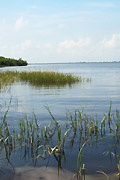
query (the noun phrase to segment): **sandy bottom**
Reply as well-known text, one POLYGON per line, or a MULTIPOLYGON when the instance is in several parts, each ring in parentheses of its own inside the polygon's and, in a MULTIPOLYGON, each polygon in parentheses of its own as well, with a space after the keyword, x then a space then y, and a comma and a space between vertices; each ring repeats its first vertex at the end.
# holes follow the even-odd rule
MULTIPOLYGON (((15 171, 15 175, 9 171, 6 172, 8 173, 0 173, 0 180, 75 180, 77 179, 72 172, 65 170, 60 170, 58 175, 58 170, 57 168, 53 168, 49 167, 48 168, 44 167, 37 168, 29 167, 28 167, 24 166, 26 167, 16 168, 15 171)), ((107 178, 103 175, 100 174, 96 175, 86 175, 85 180, 107 180, 107 178)), ((111 180, 118 180, 118 177, 114 174, 110 175, 109 175, 111 180)))

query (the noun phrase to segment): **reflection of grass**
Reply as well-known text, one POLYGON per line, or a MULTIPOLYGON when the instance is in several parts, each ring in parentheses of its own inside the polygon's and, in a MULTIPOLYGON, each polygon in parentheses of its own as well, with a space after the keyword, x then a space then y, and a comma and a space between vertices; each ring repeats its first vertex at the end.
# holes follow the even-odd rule
POLYGON ((0 72, 0 88, 5 87, 3 86, 9 85, 14 82, 16 81, 20 81, 27 82, 34 86, 39 86, 44 85, 48 86, 55 85, 60 86, 68 84, 71 85, 73 83, 78 82, 82 82, 86 81, 87 82, 91 80, 88 78, 86 79, 81 77, 77 77, 73 75, 69 74, 60 73, 56 72, 40 72, 42 71, 36 72, 22 72, 6 71, 4 72, 0 72))
MULTIPOLYGON (((115 122, 120 122, 120 117, 118 109, 113 115, 111 112, 111 104, 107 115, 106 113, 101 121, 95 120, 93 116, 89 116, 85 113, 83 109, 80 111, 76 110, 73 114, 68 111, 66 123, 62 124, 58 123, 48 107, 46 107, 52 119, 49 124, 42 127, 40 126, 34 113, 32 120, 28 120, 26 115, 25 119, 19 120, 19 123, 17 129, 10 127, 7 122, 7 114, 9 110, 11 101, 10 100, 9 106, 5 114, 1 120, 0 125, 0 146, 4 148, 6 154, 6 158, 11 165, 10 158, 13 151, 19 146, 25 149, 24 156, 24 160, 28 154, 29 157, 29 153, 28 149, 31 150, 31 157, 35 166, 38 158, 48 159, 52 156, 54 157, 58 164, 58 168, 62 168, 62 158, 65 159, 66 149, 68 145, 71 150, 74 146, 75 138, 77 138, 78 144, 78 157, 77 161, 78 167, 77 179, 81 180, 85 179, 85 164, 83 164, 83 168, 81 167, 83 162, 82 161, 82 154, 85 148, 89 148, 92 144, 92 142, 99 144, 99 140, 102 139, 105 144, 105 138, 107 135, 113 137, 113 141, 111 138, 110 148, 110 152, 107 152, 107 154, 114 154, 119 172, 120 172, 119 146, 120 134, 119 135, 120 124, 115 122), (111 116, 111 121, 108 120, 111 116), (114 147, 111 149, 113 143, 114 147), (9 157, 8 155, 9 152, 9 157)), ((104 171, 98 171, 103 173, 106 175, 104 171)), ((120 173, 118 173, 119 178, 120 177, 120 173)), ((48 161, 49 164, 49 159, 48 161)))

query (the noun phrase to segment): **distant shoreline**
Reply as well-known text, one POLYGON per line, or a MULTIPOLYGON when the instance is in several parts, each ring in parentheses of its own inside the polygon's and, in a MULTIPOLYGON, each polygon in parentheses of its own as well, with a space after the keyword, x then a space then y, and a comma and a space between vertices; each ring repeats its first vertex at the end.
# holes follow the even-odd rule
POLYGON ((18 60, 10 58, 6 58, 2 56, 0 56, 0 65, 1 69, 3 67, 18 66, 27 66, 28 64, 28 62, 24 60, 21 59, 23 58, 19 58, 18 60))
POLYGON ((57 62, 50 62, 52 63, 48 62, 35 62, 37 63, 34 62, 28 63, 28 65, 35 64, 35 65, 40 64, 80 64, 93 63, 99 63, 97 64, 102 63, 120 63, 120 61, 102 61, 104 62, 100 61, 99 62, 95 61, 97 62, 61 62, 55 63, 57 62))

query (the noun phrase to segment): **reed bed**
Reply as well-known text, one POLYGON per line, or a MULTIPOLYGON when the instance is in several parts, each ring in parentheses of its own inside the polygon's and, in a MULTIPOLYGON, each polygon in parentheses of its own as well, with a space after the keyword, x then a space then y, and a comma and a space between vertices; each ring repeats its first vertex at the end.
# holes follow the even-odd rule
POLYGON ((12 84, 13 83, 18 79, 18 73, 13 71, 1 71, 0 74, 0 89, 12 84))
POLYGON ((38 158, 49 159, 52 155, 58 163, 58 168, 62 168, 61 163, 63 156, 65 160, 65 154, 66 148, 69 143, 69 148, 73 148, 75 140, 79 140, 77 165, 78 169, 76 177, 80 180, 85 179, 85 165, 82 160, 82 153, 84 152, 84 148, 89 148, 93 142, 97 145, 98 140, 103 139, 103 143, 108 136, 114 137, 111 143, 110 150, 106 154, 111 153, 116 160, 116 166, 118 169, 118 178, 120 178, 120 153, 119 149, 120 149, 119 145, 120 137, 120 117, 119 112, 116 108, 116 112, 111 112, 111 105, 107 114, 104 114, 103 118, 99 121, 92 116, 86 114, 83 109, 80 111, 76 110, 76 111, 72 113, 67 111, 66 122, 63 124, 58 123, 48 107, 46 107, 52 119, 49 124, 42 127, 38 122, 35 114, 33 112, 33 117, 30 121, 26 115, 24 119, 19 120, 17 130, 9 126, 7 122, 7 114, 9 111, 10 104, 2 119, 0 125, 0 143, 1 147, 5 149, 6 158, 10 164, 10 157, 12 153, 13 149, 19 146, 25 149, 24 152, 24 158, 26 157, 29 149, 31 150, 31 155, 34 165, 36 165, 38 158))
POLYGON ((83 83, 84 82, 89 82, 92 80, 89 78, 84 78, 75 76, 71 74, 67 74, 55 72, 40 72, 42 71, 36 72, 28 72, 22 71, 24 72, 12 71, 1 71, 0 74, 0 90, 3 87, 7 87, 5 86, 10 85, 15 82, 22 81, 31 85, 36 86, 41 86, 43 85, 48 86, 52 85, 54 86, 58 85, 56 86, 70 85, 77 82, 83 83))
POLYGON ((67 74, 55 72, 44 72, 38 71, 40 72, 21 72, 20 75, 20 80, 27 82, 28 82, 33 85, 58 85, 71 84, 77 82, 82 82, 82 78, 80 77, 81 78, 71 75, 72 74, 67 74))

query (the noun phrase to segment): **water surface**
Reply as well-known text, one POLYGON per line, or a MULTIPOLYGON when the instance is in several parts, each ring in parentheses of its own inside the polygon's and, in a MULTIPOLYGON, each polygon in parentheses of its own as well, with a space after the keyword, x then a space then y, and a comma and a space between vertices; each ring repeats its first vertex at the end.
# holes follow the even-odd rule
POLYGON ((8 92, 2 91, 0 94, 1 104, 8 101, 12 95, 13 100, 17 99, 18 103, 18 112, 30 113, 34 111, 36 115, 42 114, 41 115, 44 119, 47 115, 46 109, 43 106, 48 105, 53 113, 57 118, 61 118, 61 116, 63 120, 67 108, 70 112, 76 109, 80 109, 84 106, 88 112, 94 112, 100 114, 107 112, 111 100, 113 109, 117 108, 120 109, 120 63, 74 63, 69 64, 31 64, 26 67, 13 67, 1 68, 1 70, 34 71, 54 71, 67 73, 71 73, 78 76, 89 77, 91 78, 91 83, 82 83, 84 84, 76 83, 71 87, 67 86, 55 87, 36 87, 25 84, 18 83, 12 86, 8 92))
MULTIPOLYGON (((7 108, 10 99, 12 96, 12 101, 7 117, 9 124, 17 128, 18 120, 24 117, 26 113, 32 119, 32 113, 34 112, 40 124, 45 124, 50 122, 51 118, 45 106, 48 106, 56 119, 58 121, 64 122, 66 119, 66 110, 73 111, 77 109, 80 110, 84 107, 88 114, 92 114, 96 116, 99 121, 103 118, 104 113, 108 113, 110 102, 112 103, 112 112, 115 112, 116 108, 120 110, 120 63, 67 63, 65 64, 31 64, 26 67, 9 67, 0 69, 2 71, 8 70, 27 71, 54 71, 73 74, 79 76, 87 77, 91 78, 91 82, 77 83, 71 86, 58 86, 47 87, 43 86, 39 87, 32 86, 21 82, 11 85, 7 90, 3 89, 0 93, 1 115, 1 119, 7 108)), ((96 139, 93 139, 93 143, 85 147, 83 152, 82 163, 85 163, 87 167, 86 168, 87 174, 95 174, 97 170, 103 170, 108 173, 116 172, 117 170, 116 160, 110 155, 105 156, 104 153, 109 151, 113 152, 114 150, 113 146, 116 142, 113 136, 109 136, 104 139, 98 139, 96 144, 96 139)), ((73 146, 70 146, 70 144, 66 145, 65 157, 62 157, 61 162, 61 168, 63 168, 76 173, 77 167, 77 158, 79 150, 79 145, 80 141, 78 136, 76 139, 71 139, 71 144, 74 140, 73 146)), ((15 149, 14 153, 12 153, 10 157, 12 164, 16 167, 21 167, 25 165, 30 166, 34 165, 38 167, 46 166, 49 160, 39 159, 35 165, 31 156, 31 149, 25 158, 25 151, 24 146, 22 149, 18 148, 15 149)), ((51 157, 49 163, 48 167, 55 167, 59 166, 58 161, 53 157, 51 157)), ((7 167, 7 161, 4 160, 5 157, 4 151, 1 150, 0 158, 4 157, 1 161, 4 167, 7 167)), ((119 142, 118 144, 118 150, 119 148, 119 142)))

